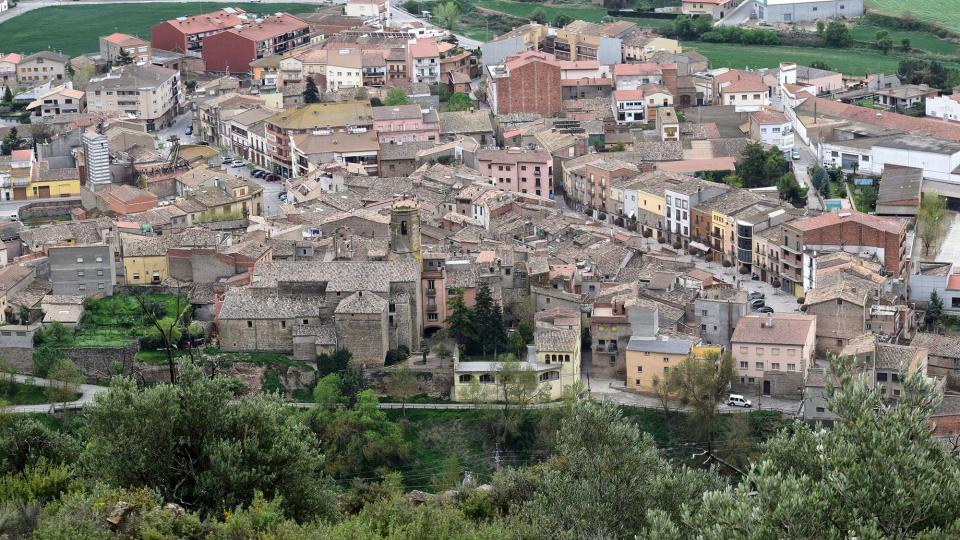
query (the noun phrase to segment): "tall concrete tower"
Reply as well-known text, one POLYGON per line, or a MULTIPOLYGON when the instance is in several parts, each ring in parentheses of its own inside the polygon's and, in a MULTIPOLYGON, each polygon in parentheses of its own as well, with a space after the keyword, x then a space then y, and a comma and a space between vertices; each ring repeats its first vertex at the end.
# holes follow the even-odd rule
POLYGON ((412 200, 398 200, 393 203, 391 210, 391 221, 390 225, 391 239, 390 245, 391 251, 391 258, 399 259, 404 258, 413 258, 420 261, 422 254, 422 250, 419 212, 416 202, 412 200))

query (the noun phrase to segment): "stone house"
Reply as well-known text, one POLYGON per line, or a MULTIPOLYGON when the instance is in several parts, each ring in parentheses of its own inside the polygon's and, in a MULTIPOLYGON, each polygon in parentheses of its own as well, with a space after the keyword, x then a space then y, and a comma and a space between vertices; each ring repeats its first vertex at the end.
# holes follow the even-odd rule
POLYGON ((817 317, 810 315, 788 314, 768 314, 761 316, 746 316, 739 319, 731 340, 730 350, 735 359, 736 377, 733 387, 751 390, 760 390, 763 395, 794 397, 802 394, 806 372, 814 360, 816 339, 817 317))
POLYGON ((730 338, 740 317, 746 316, 748 312, 746 291, 730 288, 713 287, 703 290, 698 298, 694 299, 694 312, 700 323, 700 336, 707 344, 716 344, 726 347, 730 346, 730 338))

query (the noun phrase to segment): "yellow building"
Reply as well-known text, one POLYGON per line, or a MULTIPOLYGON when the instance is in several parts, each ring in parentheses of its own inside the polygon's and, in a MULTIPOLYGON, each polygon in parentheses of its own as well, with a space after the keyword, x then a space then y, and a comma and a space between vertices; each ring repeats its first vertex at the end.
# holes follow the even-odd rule
POLYGON ((127 234, 121 234, 122 258, 126 283, 142 285, 151 284, 155 285, 159 284, 169 276, 167 253, 169 243, 166 236, 142 236, 127 234))
MULTIPOLYGON (((538 382, 537 389, 533 398, 538 401, 554 401, 562 398, 565 391, 581 381, 580 316, 576 311, 559 308, 538 313, 533 346, 526 360, 517 362, 513 369, 534 372, 538 382)), ((503 377, 505 373, 503 362, 456 362, 454 366, 454 401, 503 401, 503 377)))
POLYGON ((47 198, 76 197, 80 195, 80 182, 79 173, 76 168, 68 168, 64 169, 56 169, 41 171, 30 183, 26 191, 26 195, 28 199, 37 198, 47 198))
POLYGON ((690 356, 693 345, 693 341, 681 339, 674 339, 661 336, 648 338, 642 337, 632 337, 627 345, 626 354, 626 389, 643 393, 652 393, 656 391, 655 382, 664 381, 669 375, 669 370, 675 367, 684 359, 690 356))
POLYGON ((674 54, 678 54, 682 52, 682 48, 680 44, 677 40, 668 38, 645 32, 637 31, 623 39, 622 43, 624 58, 626 62, 633 62, 637 61, 644 62, 650 60, 658 51, 665 51, 674 54))

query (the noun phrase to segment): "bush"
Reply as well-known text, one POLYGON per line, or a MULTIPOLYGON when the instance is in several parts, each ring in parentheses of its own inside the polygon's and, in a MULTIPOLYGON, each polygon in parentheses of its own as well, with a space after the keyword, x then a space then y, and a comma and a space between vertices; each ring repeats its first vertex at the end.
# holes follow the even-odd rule
POLYGON ((409 358, 410 354, 409 348, 404 345, 400 345, 397 349, 388 350, 385 356, 385 365, 388 366, 402 362, 408 358, 409 358))
POLYGON ((725 268, 730 268, 732 265, 733 264, 729 261, 730 260, 724 259, 722 261, 722 266, 725 268))
POLYGON ((805 300, 805 297, 802 296, 797 298, 797 303, 800 304, 804 304, 805 300))

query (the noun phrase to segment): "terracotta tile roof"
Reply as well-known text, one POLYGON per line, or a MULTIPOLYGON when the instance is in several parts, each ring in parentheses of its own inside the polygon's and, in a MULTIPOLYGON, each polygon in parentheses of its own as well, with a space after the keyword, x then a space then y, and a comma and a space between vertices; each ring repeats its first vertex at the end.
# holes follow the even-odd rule
POLYGON ((641 63, 637 64, 618 64, 613 67, 613 72, 614 76, 633 76, 654 75, 658 75, 662 74, 662 69, 660 65, 653 63, 641 63))
POLYGON ((829 116, 866 124, 898 129, 917 134, 924 133, 952 141, 960 141, 960 129, 957 128, 957 124, 925 117, 915 117, 889 112, 879 112, 875 110, 835 101, 830 99, 824 99, 811 97, 807 99, 797 107, 798 111, 812 116, 815 110, 818 117, 829 116))
POLYGON ((225 8, 220 10, 188 17, 181 17, 168 20, 158 24, 168 23, 179 31, 185 34, 190 34, 207 32, 224 29, 239 24, 244 21, 238 16, 246 12, 239 8, 225 8))
POLYGON ((816 317, 811 315, 785 314, 770 314, 770 316, 745 316, 738 319, 737 324, 731 339, 732 343, 797 345, 803 346, 811 328, 816 325, 816 317), (766 321, 772 321, 773 325, 769 326, 766 321))
POLYGON ((408 46, 409 53, 414 58, 426 58, 439 57, 439 50, 437 42, 434 38, 420 38, 408 46))
POLYGON ((845 222, 856 222, 868 227, 893 234, 905 234, 906 224, 899 220, 865 214, 851 209, 843 209, 836 211, 822 214, 818 216, 796 220, 790 223, 789 226, 804 232, 835 225, 845 222))

